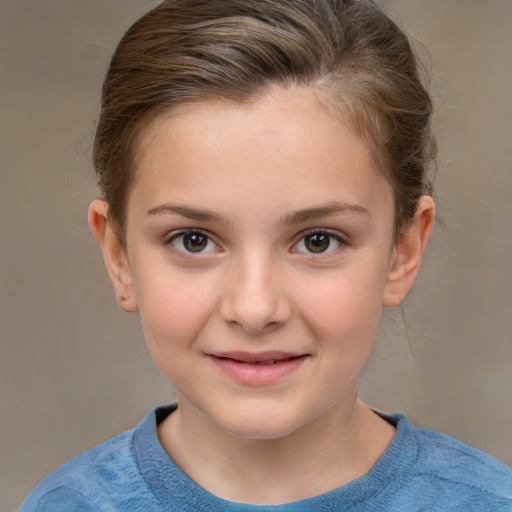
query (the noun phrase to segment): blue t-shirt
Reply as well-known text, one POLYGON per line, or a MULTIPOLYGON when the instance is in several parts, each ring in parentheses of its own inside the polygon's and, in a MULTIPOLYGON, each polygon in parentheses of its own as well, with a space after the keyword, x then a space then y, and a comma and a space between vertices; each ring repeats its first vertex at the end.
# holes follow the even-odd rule
POLYGON ((34 490, 21 507, 20 512, 112 512, 117 511, 170 512, 300 512, 304 511, 345 512, 453 512, 512 512, 512 471, 497 460, 448 436, 428 430, 413 428, 403 415, 395 415, 387 418, 397 429, 392 443, 368 474, 346 485, 329 492, 303 500, 274 506, 242 504, 221 499, 204 490, 179 469, 161 446, 156 433, 156 425, 175 409, 175 405, 152 410, 137 428, 123 433, 75 458, 44 479, 34 490))

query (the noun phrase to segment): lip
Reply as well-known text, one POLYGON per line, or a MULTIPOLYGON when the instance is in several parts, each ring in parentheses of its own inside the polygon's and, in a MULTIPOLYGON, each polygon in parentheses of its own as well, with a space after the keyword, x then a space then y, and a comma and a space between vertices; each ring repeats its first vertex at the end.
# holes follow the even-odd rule
POLYGON ((241 383, 251 385, 262 385, 274 383, 286 377, 297 370, 309 356, 308 354, 301 354, 278 351, 268 351, 256 353, 237 351, 221 352, 207 355, 218 368, 229 377, 234 380, 241 383))

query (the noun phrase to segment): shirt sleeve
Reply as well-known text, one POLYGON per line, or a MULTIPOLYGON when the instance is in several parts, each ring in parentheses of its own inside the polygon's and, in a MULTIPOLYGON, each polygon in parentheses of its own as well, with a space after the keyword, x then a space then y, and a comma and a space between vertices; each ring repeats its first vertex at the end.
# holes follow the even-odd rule
POLYGON ((98 508, 80 493, 68 487, 58 487, 38 498, 33 497, 29 497, 18 512, 100 512, 100 509, 98 508))

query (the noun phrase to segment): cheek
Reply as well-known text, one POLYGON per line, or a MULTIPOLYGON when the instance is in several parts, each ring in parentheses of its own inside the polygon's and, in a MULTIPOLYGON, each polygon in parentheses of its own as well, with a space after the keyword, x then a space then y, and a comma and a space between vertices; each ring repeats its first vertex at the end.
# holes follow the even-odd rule
POLYGON ((322 288, 318 287, 310 296, 307 306, 304 310, 307 314, 305 321, 310 332, 316 340, 319 359, 322 360, 323 376, 316 393, 321 396, 335 400, 354 385, 373 352, 378 333, 382 311, 380 296, 380 288, 369 282, 354 277, 340 278, 324 284, 322 288), (329 391, 325 392, 326 386, 329 391))
POLYGON ((304 299, 302 310, 305 316, 305 320, 312 330, 316 332, 319 340, 325 344, 333 344, 337 347, 343 346, 345 350, 364 350, 366 346, 371 351, 377 335, 382 312, 382 296, 384 285, 383 273, 371 270, 371 266, 365 266, 359 271, 353 271, 347 272, 341 271, 325 277, 315 283, 305 283, 301 295, 304 299))
POLYGON ((212 280, 200 275, 189 275, 178 272, 173 272, 164 267, 136 276, 136 290, 142 323, 147 343, 152 352, 167 354, 173 353, 177 348, 192 346, 199 332, 210 317, 216 306, 215 284, 212 280))

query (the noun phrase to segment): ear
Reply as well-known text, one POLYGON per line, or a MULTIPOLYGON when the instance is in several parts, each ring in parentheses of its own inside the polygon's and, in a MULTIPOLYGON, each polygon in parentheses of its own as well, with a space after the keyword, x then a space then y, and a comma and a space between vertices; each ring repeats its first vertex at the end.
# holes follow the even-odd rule
POLYGON ((412 286, 417 276, 428 240, 433 226, 435 215, 435 205, 433 199, 429 196, 422 196, 419 201, 416 213, 412 222, 405 233, 400 238, 393 251, 390 263, 390 268, 386 285, 383 296, 383 307, 393 307, 400 303, 406 295, 412 286))
POLYGON ((128 312, 134 312, 138 310, 138 305, 134 288, 131 267, 125 249, 120 241, 108 219, 108 204, 104 201, 100 200, 96 200, 91 203, 88 212, 88 218, 89 226, 102 251, 107 269, 114 286, 118 305, 124 310, 128 312))

